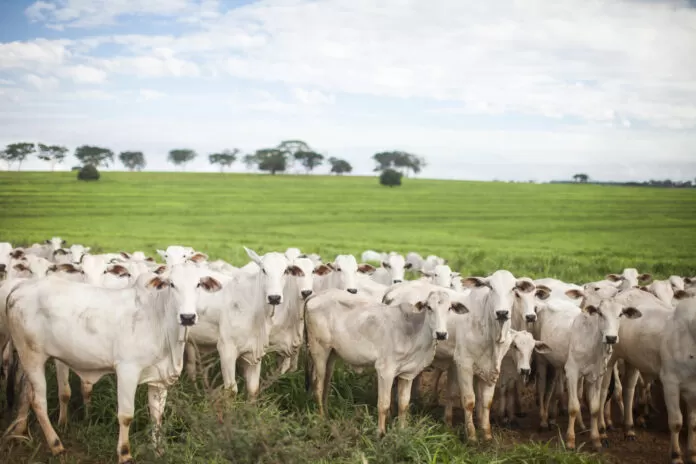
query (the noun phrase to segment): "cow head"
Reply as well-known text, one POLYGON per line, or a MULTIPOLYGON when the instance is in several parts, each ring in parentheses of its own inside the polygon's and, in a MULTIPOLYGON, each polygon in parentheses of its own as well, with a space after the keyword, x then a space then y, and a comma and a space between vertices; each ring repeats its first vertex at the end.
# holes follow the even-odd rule
POLYGON ((404 278, 405 270, 405 261, 404 257, 400 254, 396 253, 390 253, 386 258, 386 259, 382 261, 381 266, 388 270, 392 283, 395 284, 403 282, 404 278))
POLYGON ((300 292, 300 296, 304 299, 308 298, 313 292, 314 263, 308 258, 298 257, 292 263, 302 271, 302 275, 295 277, 297 279, 298 289, 300 292))
POLYGON ((374 272, 375 268, 369 264, 363 263, 359 267, 357 261, 353 255, 337 255, 333 263, 329 263, 327 266, 339 274, 340 278, 339 288, 344 289, 350 293, 355 294, 358 292, 357 283, 357 272, 366 273, 374 272))
POLYGON ((185 261, 194 255, 194 251, 192 247, 187 247, 181 246, 174 245, 168 246, 165 251, 157 249, 157 253, 160 255, 167 265, 172 265, 181 263, 185 261))
POLYGON ((250 259, 259 266, 263 281, 265 298, 267 303, 274 306, 279 305, 283 302, 283 290, 285 286, 286 279, 288 275, 299 277, 305 276, 303 270, 295 264, 291 264, 287 259, 284 254, 276 252, 267 253, 261 257, 254 250, 244 247, 245 250, 250 259))
POLYGON ((588 305, 582 310, 595 317, 599 318, 598 322, 601 335, 602 342, 608 345, 612 345, 619 342, 619 335, 620 317, 626 317, 630 319, 635 319, 641 317, 642 313, 638 309, 631 307, 624 308, 621 304, 612 300, 603 300, 597 305, 588 305))
POLYGON ((197 310, 199 295, 202 291, 212 293, 219 291, 222 287, 221 283, 213 277, 206 275, 206 271, 189 262, 184 262, 172 266, 166 279, 160 276, 150 277, 147 286, 159 290, 169 288, 178 310, 179 323, 183 326, 193 326, 197 321, 197 310))
POLYGON ((531 359, 533 351, 540 353, 548 353, 552 350, 544 342, 535 340, 530 332, 524 331, 519 331, 511 330, 512 340, 509 351, 511 352, 518 370, 519 374, 525 377, 531 373, 531 359))
POLYGON ((89 247, 85 247, 81 245, 77 244, 72 244, 69 249, 70 257, 70 261, 74 264, 81 264, 84 258, 89 252, 91 248, 89 247))
POLYGON ((447 340, 448 336, 448 329, 447 324, 449 310, 453 311, 458 314, 465 314, 469 312, 464 303, 459 301, 453 301, 449 293, 444 290, 431 291, 424 301, 417 302, 414 307, 417 312, 426 311, 426 319, 432 332, 432 335, 435 340, 447 340))

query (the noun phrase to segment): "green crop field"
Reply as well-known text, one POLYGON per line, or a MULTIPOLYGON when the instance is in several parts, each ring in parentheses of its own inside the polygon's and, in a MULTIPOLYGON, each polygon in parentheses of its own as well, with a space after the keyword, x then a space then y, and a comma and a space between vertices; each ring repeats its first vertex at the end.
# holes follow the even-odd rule
MULTIPOLYGON (((603 278, 605 274, 631 266, 662 279, 672 274, 696 276, 696 190, 580 185, 541 185, 405 179, 403 187, 388 188, 378 185, 376 178, 349 177, 103 172, 99 182, 77 182, 74 173, 29 173, 1 172, 0 177, 0 240, 23 246, 55 236, 91 247, 93 251, 141 250, 156 257, 155 249, 174 244, 187 245, 238 265, 247 263, 242 245, 264 252, 295 246, 331 260, 338 253, 359 254, 366 250, 432 253, 448 258, 452 268, 466 275, 484 275, 504 267, 518 276, 555 277, 579 283, 603 278)), ((600 458, 586 453, 565 453, 559 445, 512 439, 501 431, 493 445, 467 446, 460 438, 461 431, 450 432, 441 423, 441 410, 416 409, 407 430, 392 429, 381 441, 376 438, 376 385, 372 374, 340 370, 334 377, 329 421, 318 420, 312 398, 304 391, 303 372, 290 373, 268 388, 257 405, 209 401, 210 394, 184 377, 172 390, 165 419, 166 453, 160 458, 150 449, 145 388, 139 389, 136 419, 131 428, 131 442, 137 462, 233 462, 237 463, 374 462, 378 463, 421 462, 591 462, 600 458)), ((11 440, 0 443, 0 462, 115 462, 117 428, 114 378, 106 377, 96 386, 89 418, 82 417, 79 383, 73 383, 73 400, 69 430, 59 432, 69 453, 62 461, 49 457, 40 429, 33 423, 31 440, 11 440)), ((50 380, 49 406, 53 414, 58 409, 54 380, 50 380)), ((10 423, 6 412, 1 425, 10 423)))

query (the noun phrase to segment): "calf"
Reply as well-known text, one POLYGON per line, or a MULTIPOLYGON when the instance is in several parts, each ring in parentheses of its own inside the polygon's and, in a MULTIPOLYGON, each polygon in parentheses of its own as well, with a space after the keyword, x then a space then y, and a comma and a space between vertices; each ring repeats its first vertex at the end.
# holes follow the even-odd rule
POLYGON ((386 431, 386 420, 390 407, 390 393, 393 380, 398 377, 400 425, 405 426, 406 417, 413 378, 432 362, 437 342, 447 338, 447 315, 450 309, 463 313, 468 310, 460 303, 452 303, 448 294, 440 290, 431 292, 426 299, 413 305, 406 303, 394 306, 377 303, 334 289, 309 299, 305 306, 305 318, 308 350, 314 369, 306 368, 307 384, 310 377, 320 414, 323 416, 327 407, 331 376, 335 360, 338 356, 348 365, 360 367, 375 366, 378 379, 378 433, 383 436, 386 431))
MULTIPOLYGON (((197 301, 202 291, 213 292, 220 290, 220 284, 192 264, 173 265, 166 280, 152 274, 142 275, 134 287, 116 290, 100 288, 84 284, 48 278, 20 283, 9 295, 7 313, 10 332, 31 390, 32 406, 54 456, 65 450, 51 424, 47 413, 44 363, 50 357, 58 358, 86 380, 93 383, 107 373, 116 372, 118 387, 118 416, 120 428, 117 452, 120 463, 132 462, 128 437, 130 425, 133 419, 135 394, 138 384, 148 383, 148 401, 151 415, 155 423, 153 439, 157 442, 168 387, 176 381, 182 369, 184 344, 188 328, 197 322, 197 301)), ((26 424, 26 416, 19 421, 26 424)))

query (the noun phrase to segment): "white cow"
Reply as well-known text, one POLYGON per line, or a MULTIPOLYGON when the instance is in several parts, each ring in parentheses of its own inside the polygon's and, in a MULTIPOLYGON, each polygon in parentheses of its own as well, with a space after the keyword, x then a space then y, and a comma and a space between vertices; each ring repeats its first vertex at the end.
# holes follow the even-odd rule
POLYGON ((359 265, 353 255, 338 255, 332 263, 323 264, 315 269, 316 278, 314 280, 314 291, 318 293, 324 290, 335 288, 341 289, 354 294, 358 293, 358 273, 368 274, 375 271, 375 268, 369 264, 363 263, 359 265))
POLYGON ((261 362, 269 343, 269 339, 276 313, 281 311, 285 302, 284 289, 289 276, 301 277, 305 274, 299 266, 289 263, 283 253, 273 252, 260 256, 252 250, 245 247, 247 254, 260 267, 260 272, 253 274, 239 274, 229 285, 229 290, 224 293, 224 310, 220 311, 219 334, 217 346, 220 357, 224 389, 235 396, 238 391, 236 379, 236 361, 240 360, 249 399, 254 402, 258 394, 260 384, 261 362))
POLYGON ((683 464, 683 458, 679 441, 680 432, 683 425, 683 419, 680 406, 680 399, 683 398, 687 406, 688 428, 687 451, 690 456, 689 462, 696 462, 696 366, 694 362, 694 353, 696 353, 696 298, 680 293, 678 297, 683 300, 679 302, 674 312, 669 318, 666 324, 660 347, 660 355, 662 362, 659 374, 663 387, 669 427, 671 432, 670 457, 672 464, 683 464))
POLYGON ((607 365, 612 353, 612 347, 620 341, 619 330, 621 322, 620 318, 631 319, 641 318, 642 314, 638 309, 624 306, 614 300, 602 300, 598 306, 591 305, 585 306, 583 311, 575 317, 567 335, 569 339, 567 360, 564 366, 564 372, 567 380, 569 421, 566 437, 566 446, 570 449, 575 449, 575 422, 580 413, 580 405, 578 395, 579 386, 584 383, 584 389, 591 416, 590 435, 593 447, 597 450, 601 450, 603 443, 608 444, 606 435, 600 437, 599 426, 599 419, 601 415, 601 394, 603 378, 613 375, 613 369, 607 365))
POLYGON ((579 292, 583 291, 583 287, 577 284, 569 283, 553 278, 543 278, 534 280, 534 284, 538 286, 542 286, 547 288, 551 291, 549 297, 556 299, 560 299, 569 300, 579 306, 581 302, 581 298, 577 292, 571 292, 571 290, 575 290, 579 292))
POLYGON ((640 288, 643 290, 649 292, 654 295, 662 302, 666 304, 671 306, 676 305, 676 301, 674 301, 675 289, 671 280, 653 280, 650 284, 640 288))
POLYGON ((490 424, 490 409, 502 361, 512 341, 511 335, 511 320, 516 299, 522 295, 530 292, 533 298, 535 288, 530 279, 516 279, 509 271, 499 270, 487 277, 469 277, 463 280, 464 287, 471 288, 471 292, 464 298, 471 313, 462 317, 451 317, 449 323, 455 327, 455 346, 448 343, 438 347, 435 366, 441 369, 448 369, 447 382, 447 397, 445 411, 445 421, 451 425, 453 405, 455 390, 458 384, 467 430, 467 438, 473 442, 477 441, 473 418, 474 409, 477 397, 480 405, 479 414, 479 424, 483 431, 485 440, 492 439, 490 424))
POLYGON ((52 237, 51 239, 47 239, 43 244, 33 244, 29 247, 25 249, 26 253, 36 255, 44 258, 49 260, 53 260, 55 252, 60 249, 66 245, 66 241, 59 237, 52 237))
POLYGON ((429 271, 420 271, 423 276, 423 279, 431 282, 436 285, 449 288, 453 288, 453 282, 458 279, 459 283, 454 284, 455 289, 460 289, 461 285, 460 273, 456 272, 453 272, 449 265, 443 264, 439 264, 429 271))
POLYGON ((639 274, 636 268, 625 268, 621 274, 610 274, 606 276, 606 279, 617 284, 620 291, 639 286, 640 282, 648 282, 652 277, 652 275, 648 273, 639 274))
POLYGON ((305 319, 307 335, 308 352, 313 364, 313 370, 306 368, 307 383, 311 380, 320 415, 324 415, 325 409, 328 405, 328 395, 334 362, 338 356, 347 364, 357 367, 375 367, 378 379, 378 431, 381 436, 386 432, 386 420, 390 407, 392 382, 398 377, 399 402, 398 406, 401 425, 405 425, 413 378, 432 362, 437 341, 447 339, 447 315, 450 309, 461 312, 468 311, 460 302, 452 302, 448 293, 440 290, 430 293, 426 300, 413 305, 404 303, 395 307, 373 302, 358 295, 352 295, 334 288, 309 299, 305 306, 305 319))
POLYGON ((412 271, 417 272, 421 271, 423 264, 424 260, 420 254, 416 252, 407 252, 405 259, 405 263, 406 268, 412 271))
MULTIPOLYGON (((172 266, 167 279, 151 274, 141 275, 134 287, 117 290, 99 288, 90 285, 49 278, 20 283, 8 297, 7 316, 11 335, 32 391, 32 406, 54 456, 64 451, 63 445, 51 424, 47 412, 44 364, 49 357, 58 358, 88 382, 93 383, 107 373, 116 372, 118 387, 118 417, 120 428, 117 452, 120 464, 132 461, 128 437, 130 425, 134 416, 134 403, 137 384, 148 383, 148 403, 154 423, 153 440, 157 442, 168 387, 176 381, 182 369, 184 345, 188 328, 196 323, 197 300, 202 292, 217 292, 221 284, 193 264, 181 264, 172 266)), ((19 422, 27 426, 25 416, 19 422)))
POLYGON ((364 262, 379 262, 382 260, 383 254, 377 252, 373 250, 367 250, 361 254, 361 261, 364 262))
POLYGON ((301 250, 299 248, 291 247, 287 248, 284 254, 288 261, 292 262, 296 259, 300 257, 302 254, 301 250))
POLYGON ((169 266, 183 262, 194 255, 195 252, 193 248, 175 245, 169 245, 165 251, 157 249, 157 253, 164 259, 166 265, 169 266))
POLYGON ((375 281, 385 286, 389 286, 393 284, 397 284, 404 281, 405 269, 405 260, 403 256, 395 252, 391 252, 387 256, 381 263, 381 267, 377 269, 371 274, 370 278, 375 281))
POLYGON ((92 247, 85 247, 79 244, 73 244, 68 248, 70 261, 74 264, 80 264, 84 256, 88 254, 92 247))

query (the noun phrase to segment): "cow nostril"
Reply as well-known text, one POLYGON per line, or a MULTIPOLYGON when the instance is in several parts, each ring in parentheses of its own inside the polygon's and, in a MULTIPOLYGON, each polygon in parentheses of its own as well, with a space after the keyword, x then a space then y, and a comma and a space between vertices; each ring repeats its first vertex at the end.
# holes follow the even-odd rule
POLYGON ((605 337, 607 345, 608 344, 615 344, 617 341, 617 336, 607 336, 605 337))
POLYGON ((279 295, 270 295, 269 294, 268 299, 269 304, 273 305, 277 305, 281 303, 281 296, 279 295))
POLYGON ((446 340, 447 338, 448 333, 446 332, 438 332, 440 331, 436 332, 436 339, 439 340, 446 340))
POLYGON ((311 295, 313 291, 311 290, 302 290, 301 292, 301 296, 306 299, 307 298, 311 295))
POLYGON ((350 288, 346 290, 348 291, 348 292, 352 294, 357 294, 357 289, 353 288, 350 288))
POLYGON ((196 315, 194 314, 180 314, 180 321, 181 325, 185 326, 189 326, 194 325, 196 317, 196 315))
POLYGON ((496 311, 496 318, 501 321, 504 321, 508 319, 509 317, 509 312, 505 310, 500 310, 502 311, 496 311))
POLYGON ((402 280, 397 279, 393 280, 394 285, 395 284, 398 284, 402 282, 402 280))
POLYGON ((530 315, 526 315, 526 318, 525 316, 527 322, 530 323, 536 322, 537 318, 538 317, 534 314, 528 314, 530 315))
POLYGON ((522 368, 524 369, 520 369, 520 374, 524 376, 528 376, 531 372, 531 369, 527 368, 522 368))

